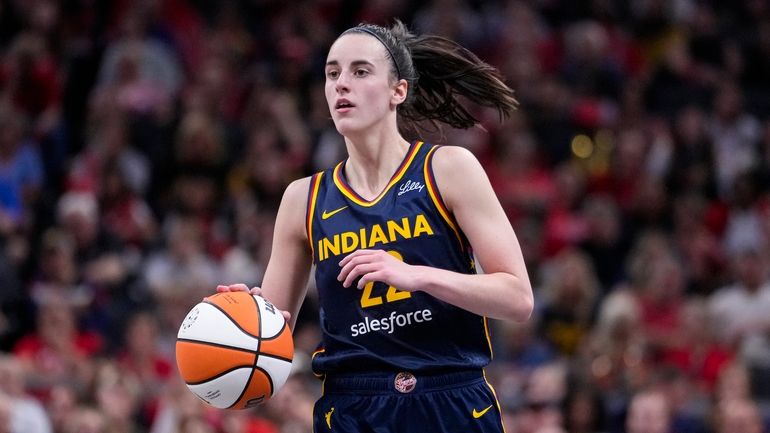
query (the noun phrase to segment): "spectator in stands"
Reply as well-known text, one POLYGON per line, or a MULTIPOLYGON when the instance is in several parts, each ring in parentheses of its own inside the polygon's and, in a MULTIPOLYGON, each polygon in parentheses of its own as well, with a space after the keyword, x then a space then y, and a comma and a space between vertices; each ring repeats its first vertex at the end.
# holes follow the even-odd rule
POLYGON ((571 386, 566 396, 563 407, 564 423, 565 430, 571 433, 598 433, 606 431, 604 426, 606 425, 604 403, 601 399, 601 395, 589 385, 578 385, 576 386, 571 386))
POLYGON ((35 216, 34 210, 43 186, 44 176, 43 167, 40 152, 36 143, 27 139, 25 120, 20 112, 5 104, 0 104, 0 235, 4 237, 10 236, 17 230, 25 232, 31 229, 35 216))
POLYGON ((166 246, 150 255, 140 267, 144 285, 157 303, 161 326, 162 350, 169 354, 173 353, 173 346, 179 324, 195 302, 210 294, 219 277, 218 264, 204 251, 203 232, 198 220, 191 218, 178 217, 167 219, 165 230, 166 246))
POLYGON ((120 375, 126 382, 130 381, 135 382, 134 390, 137 394, 136 413, 144 427, 148 427, 157 408, 158 401, 164 388, 176 373, 176 369, 170 354, 162 351, 163 347, 159 327, 159 318, 151 311, 140 310, 134 313, 129 319, 124 332, 123 343, 115 356, 115 364, 120 371, 120 375))
POLYGON ((120 36, 109 45, 105 53, 100 67, 97 88, 101 91, 107 91, 124 109, 138 114, 161 115, 167 113, 183 84, 184 76, 176 52, 150 33, 151 15, 138 4, 127 11, 120 23, 120 36))
POLYGON ((664 252, 651 256, 645 263, 639 263, 642 267, 635 289, 641 312, 641 325, 648 350, 653 362, 659 362, 671 348, 677 344, 677 331, 681 325, 684 285, 684 276, 681 271, 681 263, 670 253, 664 252))
POLYGON ((701 298, 690 298, 685 301, 681 308, 677 329, 671 331, 670 344, 661 354, 661 362, 666 365, 676 367, 679 371, 687 376, 701 392, 711 393, 714 389, 718 379, 725 367, 733 360, 734 354, 730 347, 720 343, 715 337, 716 329, 720 326, 710 315, 706 301, 701 298))
POLYGON ((538 299, 542 309, 539 315, 539 332, 563 356, 568 357, 575 355, 586 339, 592 326, 599 292, 599 284, 588 257, 578 249, 565 249, 544 266, 543 286, 539 293, 542 297, 538 299))
POLYGON ((723 236, 724 251, 728 254, 732 254, 739 250, 746 249, 754 249, 761 252, 770 248, 770 240, 767 236, 767 211, 768 201, 761 196, 761 187, 758 183, 758 178, 755 171, 747 171, 736 174, 732 186, 732 193, 730 197, 725 229, 723 236))
POLYGON ((75 385, 86 384, 93 371, 92 357, 100 353, 103 345, 102 336, 93 332, 79 330, 75 313, 72 307, 62 299, 57 302, 51 302, 39 306, 37 313, 37 329, 21 338, 14 347, 13 354, 23 362, 27 371, 34 371, 34 374, 29 375, 31 392, 38 396, 45 396, 54 385, 63 383, 75 385))
POLYGON ((709 308, 715 323, 719 324, 717 336, 728 345, 740 346, 743 342, 745 337, 755 334, 761 334, 770 330, 770 322, 767 317, 767 312, 770 307, 770 284, 768 280, 768 271, 765 265, 766 257, 758 250, 752 247, 733 252, 730 258, 733 279, 731 283, 718 289, 709 299, 709 308))
POLYGON ((721 372, 718 378, 717 385, 714 391, 713 396, 715 402, 735 400, 748 400, 752 399, 751 376, 747 366, 737 360, 724 368, 721 372))
POLYGON ((725 81, 716 89, 717 93, 714 99, 714 111, 710 124, 709 134, 712 142, 718 191, 721 197, 728 198, 732 196, 731 191, 735 181, 740 174, 753 167, 758 161, 757 145, 759 141, 761 132, 760 124, 754 115, 746 111, 741 88, 731 81, 725 81))
POLYGON ((116 236, 134 254, 139 255, 151 246, 156 238, 158 229, 154 213, 139 192, 132 187, 127 167, 114 161, 109 161, 104 168, 99 197, 99 206, 105 228, 116 236))
POLYGON ((193 422, 196 427, 200 424, 218 425, 223 413, 204 403, 191 392, 180 378, 176 377, 164 387, 164 391, 159 402, 157 414, 152 421, 151 427, 148 431, 152 433, 177 433, 186 431, 184 427, 193 422))
POLYGON ((39 400, 34 397, 28 392, 26 384, 30 377, 34 376, 35 372, 24 366, 21 361, 10 355, 5 354, 0 357, 0 394, 5 404, 10 402, 9 413, 0 416, 0 426, 4 425, 6 421, 10 421, 10 431, 14 433, 49 433, 53 432, 49 415, 39 400))
POLYGON ((58 125, 60 118, 60 107, 62 95, 62 85, 59 67, 46 39, 40 33, 33 30, 28 30, 19 33, 12 42, 7 56, 0 69, 0 86, 3 90, 4 97, 29 118, 34 136, 39 139, 48 137, 58 125))
POLYGON ((10 398, 4 395, 0 395, 0 433, 14 433, 11 422, 13 409, 12 407, 13 403, 10 398))
POLYGON ((557 362, 541 366, 533 370, 527 381, 521 406, 515 413, 513 419, 514 431, 525 433, 537 433, 543 429, 559 427, 564 423, 561 407, 566 396, 567 390, 565 365, 557 362))
POLYGON ((110 432, 108 423, 105 417, 97 407, 81 405, 74 408, 67 418, 62 433, 106 433, 110 432))
POLYGON ((37 259, 38 266, 29 288, 30 295, 35 304, 39 306, 63 301, 69 304, 82 314, 89 308, 94 300, 95 295, 93 287, 84 282, 76 258, 76 248, 74 236, 69 232, 59 228, 50 228, 42 234, 41 245, 37 259))
POLYGON ((749 399, 728 399, 718 403, 717 407, 715 427, 715 433, 762 433, 766 431, 757 403, 749 399))
POLYGON ((56 384, 51 388, 45 401, 45 406, 47 414, 49 415, 54 432, 63 432, 67 423, 75 412, 78 404, 79 394, 76 390, 76 386, 68 383, 66 384, 56 384))
POLYGON ((604 194, 591 194, 581 200, 580 216, 586 227, 585 237, 579 244, 580 248, 588 254, 589 259, 600 284, 599 289, 603 295, 620 282, 624 275, 623 268, 625 258, 628 252, 628 234, 624 228, 625 224, 617 203, 604 194))
POLYGON ((629 404, 628 413, 626 420, 626 433, 671 433, 671 420, 669 404, 664 394, 655 390, 643 390, 636 393, 629 404))
POLYGON ((94 389, 93 394, 99 413, 103 415, 111 433, 133 433, 139 431, 140 427, 137 417, 139 413, 141 399, 143 395, 140 382, 132 375, 121 368, 118 364, 111 360, 106 360, 97 366, 93 385, 94 389))

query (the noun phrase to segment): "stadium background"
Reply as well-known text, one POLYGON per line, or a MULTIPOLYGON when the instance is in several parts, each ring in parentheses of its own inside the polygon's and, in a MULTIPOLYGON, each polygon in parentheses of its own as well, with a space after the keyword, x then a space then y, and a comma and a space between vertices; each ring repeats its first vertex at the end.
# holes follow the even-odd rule
POLYGON ((308 373, 308 356, 318 339, 312 288, 296 330, 298 371, 273 401, 253 412, 223 412, 205 408, 177 379, 172 346, 182 316, 221 282, 259 283, 267 259, 275 210, 286 183, 338 161, 345 150, 330 121, 323 94, 323 63, 327 48, 339 32, 361 21, 388 24, 397 16, 417 31, 441 34, 457 40, 502 70, 522 104, 518 113, 501 127, 491 113, 479 109, 485 130, 431 132, 428 140, 468 147, 481 159, 522 243, 535 288, 537 310, 529 324, 492 323, 496 359, 487 374, 499 393, 509 432, 751 433, 765 431, 770 419, 770 194, 770 3, 766 1, 644 0, 539 1, 405 0, 204 1, 162 0, 1 0, 0 5, 0 399, 0 432, 217 433, 307 432, 320 383, 308 373))

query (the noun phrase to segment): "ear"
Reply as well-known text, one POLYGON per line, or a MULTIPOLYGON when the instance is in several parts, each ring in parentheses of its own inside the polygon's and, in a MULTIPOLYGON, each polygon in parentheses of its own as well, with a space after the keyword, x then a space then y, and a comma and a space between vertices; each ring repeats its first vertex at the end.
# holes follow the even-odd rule
POLYGON ((391 99, 391 103, 395 106, 399 105, 405 101, 408 93, 409 87, 408 83, 405 79, 401 79, 392 87, 393 93, 391 99))

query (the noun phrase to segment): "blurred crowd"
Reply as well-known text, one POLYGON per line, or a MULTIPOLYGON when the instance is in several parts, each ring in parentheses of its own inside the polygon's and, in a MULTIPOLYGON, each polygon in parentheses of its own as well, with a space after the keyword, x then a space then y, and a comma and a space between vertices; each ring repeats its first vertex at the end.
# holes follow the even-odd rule
POLYGON ((521 110, 501 125, 492 112, 473 107, 483 126, 463 131, 426 129, 420 136, 430 142, 468 147, 481 159, 520 239, 535 289, 536 311, 529 323, 491 323, 495 360, 486 372, 500 399, 508 433, 755 433, 770 431, 770 4, 765 0, 594 0, 590 1, 440 0, 296 0, 115 0, 0 0, 0 433, 290 433, 311 431, 312 404, 320 392, 320 382, 309 373, 309 355, 318 343, 317 308, 312 288, 295 328, 296 372, 275 399, 253 411, 222 411, 206 407, 180 382, 174 361, 175 334, 186 312, 220 283, 259 284, 269 253, 274 219, 282 191, 290 181, 330 166, 344 157, 344 144, 331 123, 323 91, 323 66, 328 47, 342 30, 363 21, 389 25, 396 16, 418 32, 449 36, 499 68, 517 93, 521 110))

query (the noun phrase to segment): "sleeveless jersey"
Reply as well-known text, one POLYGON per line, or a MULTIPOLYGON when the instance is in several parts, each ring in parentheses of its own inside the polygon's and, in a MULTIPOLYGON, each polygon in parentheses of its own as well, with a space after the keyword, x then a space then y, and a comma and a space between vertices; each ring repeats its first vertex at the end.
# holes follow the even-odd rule
POLYGON ((344 174, 345 161, 311 178, 306 223, 312 253, 320 305, 321 347, 314 353, 312 365, 316 374, 407 370, 417 372, 449 371, 484 367, 492 358, 486 318, 441 301, 421 291, 407 292, 380 282, 369 283, 360 291, 354 284, 345 289, 337 278, 340 271, 339 261, 358 248, 381 249, 411 265, 424 265, 468 274, 476 272, 469 243, 443 202, 436 186, 431 168, 431 159, 437 147, 417 141, 410 146, 408 153, 384 190, 372 201, 364 200, 347 183, 344 174))

